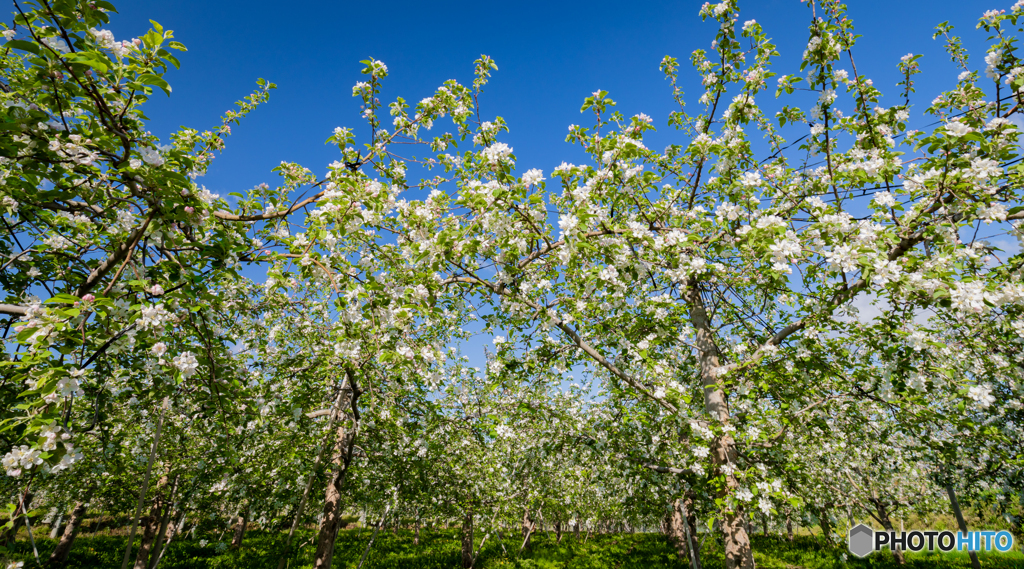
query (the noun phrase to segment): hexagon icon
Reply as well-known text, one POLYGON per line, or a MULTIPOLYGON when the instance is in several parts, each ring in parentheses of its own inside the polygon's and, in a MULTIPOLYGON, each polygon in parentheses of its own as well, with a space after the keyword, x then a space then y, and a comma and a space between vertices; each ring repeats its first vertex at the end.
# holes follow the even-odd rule
POLYGON ((863 524, 859 524, 848 531, 848 548, 850 552, 859 557, 865 557, 873 552, 874 548, 873 541, 873 528, 863 524))

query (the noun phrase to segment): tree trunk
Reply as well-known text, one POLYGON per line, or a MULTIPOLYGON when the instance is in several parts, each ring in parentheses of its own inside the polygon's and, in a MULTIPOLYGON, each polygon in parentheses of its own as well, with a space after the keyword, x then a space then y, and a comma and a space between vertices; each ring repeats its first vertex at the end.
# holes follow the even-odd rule
POLYGON ((415 545, 419 545, 419 539, 420 521, 418 518, 415 523, 414 530, 414 537, 413 544, 415 545))
POLYGON ((677 510, 680 512, 684 536, 686 540, 691 569, 702 569, 702 565, 700 549, 700 543, 697 538, 697 522, 696 517, 693 511, 694 502, 693 493, 687 492, 682 500, 676 502, 677 510))
POLYGON ((164 501, 163 490, 168 483, 167 477, 163 475, 158 482, 149 514, 144 518, 143 523, 144 527, 139 550, 137 554, 133 569, 147 569, 149 562, 151 552, 161 523, 164 506, 164 501))
MULTIPOLYGON (((351 461, 358 424, 356 414, 344 413, 346 419, 351 421, 351 428, 346 428, 344 421, 336 428, 336 440, 332 461, 334 468, 327 485, 319 533, 317 539, 317 548, 314 558, 313 569, 330 569, 332 561, 333 552, 342 513, 340 501, 346 474, 351 461)), ((346 377, 341 388, 343 396, 339 400, 339 409, 355 408, 357 401, 355 379, 351 370, 346 369, 346 377)))
POLYGON ((473 552, 474 548, 473 533, 473 513, 470 509, 464 516, 461 531, 461 567, 464 569, 470 569, 473 565, 473 552))
MULTIPOLYGON (((964 518, 952 484, 952 483, 946 485, 947 494, 948 496, 961 533, 966 534, 968 533, 968 527, 964 518)), ((970 551, 969 553, 973 569, 980 569, 980 563, 976 552, 970 551)))
MULTIPOLYGON (((695 342, 698 349, 702 383, 704 388, 705 408, 714 421, 722 426, 729 424, 730 416, 723 382, 719 377, 720 358, 718 349, 697 282, 690 281, 687 294, 690 307, 690 319, 696 333, 695 342)), ((731 510, 723 506, 724 553, 726 569, 755 569, 754 560, 749 537, 744 526, 744 513, 741 508, 731 510)), ((717 467, 732 466, 737 462, 738 456, 734 440, 726 431, 714 440, 713 459, 717 467)), ((725 484, 718 494, 725 504, 729 496, 739 488, 739 482, 734 474, 726 474, 725 484)))
MULTIPOLYGON (((889 531, 894 531, 894 528, 886 508, 883 502, 875 496, 872 500, 876 508, 878 521, 880 521, 883 526, 883 528, 889 531)), ((898 564, 903 566, 905 563, 905 558, 902 550, 894 547, 891 550, 898 564)), ((874 490, 872 490, 872 494, 874 494, 874 490)))
POLYGON ((87 508, 87 504, 91 497, 93 491, 91 488, 82 500, 76 504, 71 514, 65 529, 57 545, 48 560, 48 566, 53 567, 59 567, 65 563, 78 532, 86 515, 87 508))
POLYGON ((187 516, 184 501, 179 510, 181 514, 179 521, 176 525, 172 523, 168 526, 163 545, 159 550, 154 552, 153 561, 149 569, 157 569, 162 559, 173 540, 183 529, 187 516))
MULTIPOLYGON (((326 451, 334 446, 333 442, 329 439, 323 443, 315 461, 296 511, 286 540, 285 547, 286 554, 279 560, 278 569, 285 569, 286 564, 291 555, 291 543, 305 510, 315 477, 326 451)), ((327 429, 328 437, 333 437, 334 425, 342 411, 341 406, 345 399, 344 384, 343 389, 335 400, 334 409, 329 419, 327 429)), ((361 517, 360 522, 360 533, 364 521, 361 517)))
POLYGON ((157 564, 161 551, 165 543, 165 539, 168 533, 168 527, 172 512, 172 507, 180 477, 179 475, 175 475, 170 491, 165 500, 164 509, 156 539, 150 558, 150 561, 148 565, 149 569, 154 569, 157 564))
POLYGON ((153 465, 158 451, 162 426, 166 413, 170 405, 169 397, 165 397, 162 404, 161 411, 156 427, 153 442, 136 508, 132 518, 125 551, 122 561, 121 569, 127 569, 128 562, 130 558, 130 554, 137 525, 144 504, 144 500, 147 492, 153 465))
POLYGON ((555 522, 556 543, 560 543, 562 538, 562 524, 560 520, 555 522))
POLYGON ((236 549, 240 547, 244 538, 244 535, 247 528, 250 506, 248 502, 239 516, 238 521, 232 540, 230 547, 236 549))
MULTIPOLYGON (((172 509, 169 504, 164 510, 148 565, 149 569, 153 569, 156 565, 162 550, 165 544, 165 540, 169 530, 169 523, 172 513, 172 509)), ((170 504, 171 497, 168 501, 170 504)))
POLYGON ((529 515, 529 508, 525 508, 522 524, 522 532, 524 540, 520 550, 525 550, 529 548, 530 545, 531 535, 535 526, 529 515))
POLYGON ((787 539, 790 543, 794 541, 794 535, 791 517, 791 512, 787 509, 786 521, 787 539))
POLYGON ((678 558, 681 560, 689 558, 687 541, 685 533, 680 501, 677 499, 670 504, 670 509, 663 523, 664 529, 670 541, 676 549, 678 558))
POLYGON ((835 545, 833 537, 833 530, 829 518, 828 509, 824 507, 819 509, 819 523, 824 535, 826 546, 832 547, 835 545))
POLYGON ((574 521, 574 538, 577 543, 579 542, 580 526, 580 514, 578 511, 576 517, 574 521))
MULTIPOLYGON (((341 464, 336 464, 335 469, 330 478, 327 485, 322 515, 317 542, 317 549, 313 565, 317 569, 326 569, 331 567, 334 546, 338 529, 338 520, 341 515, 341 487, 343 483, 346 469, 341 464)), ((339 433, 339 438, 343 438, 343 433, 339 433)), ((337 429, 341 432, 345 429, 337 429)))

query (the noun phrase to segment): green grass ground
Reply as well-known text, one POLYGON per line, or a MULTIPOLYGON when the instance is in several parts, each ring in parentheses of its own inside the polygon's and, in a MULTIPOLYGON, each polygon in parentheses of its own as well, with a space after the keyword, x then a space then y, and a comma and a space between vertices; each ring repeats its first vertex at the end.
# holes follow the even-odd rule
MULTIPOLYGON (((489 538, 476 566, 480 569, 684 569, 689 565, 677 559, 674 551, 663 536, 655 534, 620 534, 591 536, 584 544, 567 533, 559 544, 551 533, 535 535, 529 550, 517 556, 518 541, 513 545, 506 535, 505 549, 494 534, 489 538)), ((217 544, 217 534, 204 537, 209 541, 202 546, 200 539, 173 542, 160 565, 161 569, 209 569, 276 568, 283 546, 283 533, 250 530, 241 549, 234 551, 217 544)), ((363 566, 367 569, 457 569, 460 565, 460 544, 457 530, 421 531, 421 544, 412 545, 412 532, 402 531, 396 536, 388 532, 380 532, 363 566)), ((779 538, 754 536, 756 564, 764 569, 896 568, 895 560, 889 554, 875 554, 863 560, 850 556, 844 560, 845 547, 827 548, 812 538, 801 535, 794 544, 779 538)), ((121 536, 87 535, 77 540, 66 566, 70 569, 119 568, 126 539, 121 536)), ((355 569, 370 537, 369 530, 343 530, 339 535, 333 567, 355 569)), ((932 568, 967 568, 971 565, 966 554, 909 554, 906 567, 915 569, 932 568)), ((982 567, 989 569, 1024 568, 1024 556, 1019 550, 1006 554, 981 554, 982 567)), ((313 552, 311 530, 299 535, 299 547, 288 569, 308 569, 313 552)), ((23 560, 26 568, 36 567, 29 542, 20 539, 9 552, 0 551, 0 560, 23 560)), ((704 544, 704 568, 717 569, 724 567, 721 548, 710 538, 704 544)), ((36 540, 40 555, 44 561, 56 542, 45 538, 36 540)), ((484 536, 477 534, 477 544, 484 536)))

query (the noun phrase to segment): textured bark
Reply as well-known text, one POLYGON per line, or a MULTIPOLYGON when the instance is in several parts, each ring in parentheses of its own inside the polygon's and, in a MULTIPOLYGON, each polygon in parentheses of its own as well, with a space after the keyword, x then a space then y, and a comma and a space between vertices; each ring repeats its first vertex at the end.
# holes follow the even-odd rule
POLYGON ((682 500, 676 502, 676 509, 680 514, 683 529, 683 533, 686 540, 691 569, 702 569, 700 543, 697 537, 697 520, 694 511, 694 497, 692 493, 687 492, 682 500))
POLYGON ((133 569, 148 569, 150 556, 163 518, 164 502, 164 491, 168 483, 168 478, 164 475, 158 482, 149 514, 142 520, 143 532, 139 550, 137 554, 133 569))
POLYGON ((537 528, 537 522, 533 520, 529 517, 529 509, 527 508, 522 514, 522 545, 519 546, 519 551, 522 552, 529 548, 529 541, 532 536, 534 536, 534 532, 537 528))
POLYGON ((663 522, 663 530, 669 539, 670 543, 675 547, 679 560, 687 560, 689 556, 687 543, 684 530, 684 524, 680 510, 678 506, 678 499, 670 503, 670 508, 663 522))
POLYGON ((561 521, 556 521, 555 524, 556 539, 556 543, 560 543, 562 538, 562 526, 561 521))
POLYGON ((48 567, 59 567, 65 563, 79 530, 86 515, 87 506, 86 505, 91 497, 92 492, 91 489, 82 501, 77 503, 71 514, 60 540, 48 559, 48 567))
MULTIPOLYGON (((286 554, 279 560, 278 569, 285 569, 286 564, 291 555, 291 546, 294 535, 304 513, 316 474, 327 450, 334 447, 334 443, 331 439, 323 443, 315 461, 293 519, 285 544, 286 554)), ((341 406, 345 399, 344 384, 336 399, 328 423, 327 430, 329 437, 333 437, 334 425, 341 414, 341 406)))
POLYGON ((344 417, 351 425, 347 427, 343 420, 337 428, 332 462, 334 468, 327 485, 319 533, 317 539, 317 548, 314 558, 313 569, 327 569, 331 567, 333 552, 342 514, 341 502, 342 490, 351 460, 358 426, 358 416, 354 411, 359 393, 352 370, 346 370, 346 377, 342 387, 342 396, 339 400, 339 409, 345 410, 344 417))
MULTIPOLYGON (((341 489, 347 468, 337 465, 327 484, 319 532, 317 540, 317 550, 314 562, 315 569, 326 569, 331 567, 334 546, 338 529, 338 521, 341 515, 341 489)), ((343 433, 339 433, 339 437, 343 437, 343 433)))
POLYGON ((413 544, 415 545, 419 545, 419 538, 420 522, 418 518, 415 523, 414 530, 414 537, 413 544))
POLYGON ((473 513, 470 509, 464 516, 461 531, 461 567, 464 569, 470 569, 473 565, 474 558, 473 553, 474 548, 473 533, 473 513))
MULTIPOLYGON (((876 497, 875 496, 872 500, 876 508, 877 518, 886 530, 895 531, 889 515, 888 511, 883 502, 876 497)), ((893 548, 892 552, 898 564, 903 566, 905 563, 905 558, 902 550, 897 548, 893 548)))
POLYGON ((237 525, 231 543, 231 548, 237 549, 241 546, 247 527, 250 509, 248 502, 239 516, 237 525))
POLYGON ((786 521, 787 539, 790 543, 794 541, 793 525, 792 527, 791 512, 787 511, 786 521))
MULTIPOLYGON (((725 425, 729 423, 730 417, 723 381, 719 379, 720 358, 713 331, 697 283, 691 282, 687 297, 690 307, 690 320, 695 330, 695 343, 699 353, 702 384, 704 388, 705 409, 715 422, 725 425)), ((726 569, 755 569, 751 544, 744 523, 746 517, 741 507, 735 510, 726 509, 722 511, 726 569)), ((719 467, 736 464, 738 457, 734 439, 726 432, 715 438, 712 454, 715 464, 719 467)), ((726 483, 720 492, 720 497, 725 499, 739 488, 739 483, 734 473, 725 476, 726 483)))
POLYGON ((819 523, 824 535, 825 543, 830 547, 835 545, 833 537, 833 529, 831 525, 827 508, 821 508, 819 511, 819 523))
POLYGON ((525 508, 522 524, 522 534, 524 538, 521 546, 520 551, 526 550, 530 545, 531 537, 536 525, 531 519, 529 513, 529 508, 525 508))

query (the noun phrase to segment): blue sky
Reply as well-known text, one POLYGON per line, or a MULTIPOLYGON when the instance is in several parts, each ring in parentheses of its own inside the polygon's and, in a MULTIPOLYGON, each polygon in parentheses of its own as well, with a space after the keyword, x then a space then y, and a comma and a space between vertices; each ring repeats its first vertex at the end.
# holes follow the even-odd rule
MULTIPOLYGON (((221 195, 277 179, 269 170, 283 160, 298 162, 320 175, 339 153, 323 143, 336 125, 354 127, 360 136, 366 131, 350 87, 361 78, 359 61, 371 56, 386 62, 392 75, 385 81, 384 103, 399 95, 415 103, 447 79, 471 82, 473 61, 483 52, 493 57, 500 68, 487 88, 480 107, 485 119, 503 116, 512 130, 502 138, 515 149, 520 171, 537 167, 549 172, 563 160, 583 161, 578 149, 564 142, 568 124, 589 121, 578 112, 584 97, 598 89, 608 90, 626 116, 646 111, 660 131, 650 140, 652 148, 682 139, 666 126, 667 113, 674 109, 668 84, 657 67, 663 55, 675 55, 682 63, 680 74, 693 113, 701 91, 687 60, 693 49, 707 48, 714 35, 714 24, 700 23, 698 1, 664 3, 560 2, 473 3, 467 2, 293 2, 166 0, 121 2, 110 26, 119 40, 139 35, 156 19, 190 49, 181 55, 182 69, 167 76, 175 91, 170 99, 158 93, 146 107, 155 133, 163 137, 181 124, 202 129, 216 124, 220 115, 253 89, 259 76, 278 84, 270 102, 234 128, 227 147, 202 183, 221 195)), ((907 52, 924 53, 916 117, 938 92, 954 85, 956 71, 931 33, 935 24, 947 19, 956 25, 973 54, 972 66, 983 67, 984 35, 973 27, 984 9, 1009 9, 1011 4, 906 0, 898 1, 851 1, 849 13, 862 37, 854 53, 859 73, 869 76, 896 102, 897 62, 907 52)), ((741 21, 757 19, 779 46, 778 73, 795 73, 806 42, 810 10, 798 0, 740 1, 741 21)))
MULTIPOLYGON (((473 61, 482 54, 493 56, 499 67, 480 102, 483 119, 502 115, 512 130, 500 139, 514 147, 519 171, 541 167, 547 176, 561 161, 586 162, 579 149, 564 142, 568 124, 587 124, 591 117, 579 114, 583 99, 597 89, 607 90, 625 116, 646 112, 660 131, 646 140, 651 149, 686 141, 665 124, 669 111, 676 110, 669 85, 657 67, 665 54, 677 57, 689 111, 696 113, 702 89, 687 59, 694 49, 708 48, 716 30, 714 23, 702 23, 697 13, 702 2, 534 2, 499 3, 459 2, 293 2, 164 0, 121 2, 110 26, 119 40, 143 34, 156 19, 190 49, 180 56, 183 69, 167 74, 174 91, 170 99, 157 92, 146 108, 154 133, 164 138, 180 125, 203 129, 216 125, 222 113, 255 88, 255 79, 263 77, 279 85, 267 103, 234 128, 227 147, 200 182, 221 196, 278 179, 270 170, 282 161, 295 161, 321 176, 339 151, 323 143, 335 126, 354 127, 361 145, 368 128, 359 117, 359 102, 351 96, 351 85, 363 79, 359 61, 373 56, 390 67, 381 98, 386 105, 398 95, 415 104, 449 78, 471 84, 473 61)), ((972 69, 983 69, 984 35, 974 26, 985 9, 1009 9, 1011 4, 908 0, 852 0, 848 11, 862 37, 854 51, 858 72, 873 79, 887 96, 882 105, 897 105, 898 59, 909 52, 924 54, 912 118, 923 124, 922 112, 936 94, 955 85, 957 71, 932 33, 935 25, 949 19, 972 53, 972 69)), ((796 72, 807 38, 810 10, 798 0, 740 1, 741 21, 757 19, 781 51, 773 70, 780 74, 796 72)), ((473 365, 483 365, 482 346, 491 344, 489 336, 467 346, 473 365)), ((758 101, 771 107, 774 89, 758 101)))

